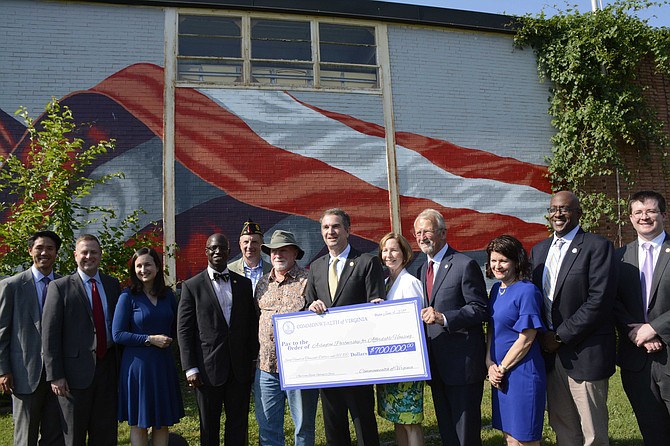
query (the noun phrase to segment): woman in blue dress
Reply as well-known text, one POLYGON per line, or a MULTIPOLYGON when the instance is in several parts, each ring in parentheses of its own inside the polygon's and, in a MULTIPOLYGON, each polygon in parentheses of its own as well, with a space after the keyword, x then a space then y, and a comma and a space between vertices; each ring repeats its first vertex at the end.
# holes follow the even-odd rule
POLYGON ((130 426, 130 439, 133 446, 146 446, 148 442, 148 428, 152 429, 152 445, 164 446, 168 444, 169 428, 184 416, 184 411, 171 344, 173 339, 177 306, 174 294, 165 284, 160 256, 153 248, 141 248, 133 255, 130 264, 131 287, 121 294, 115 312, 112 329, 114 342, 124 346, 119 375, 118 421, 127 421, 130 426))
MULTIPOLYGON (((378 412, 380 416, 394 423, 397 442, 398 446, 424 446, 423 430, 421 424, 424 418, 423 409, 423 399, 424 381, 382 384, 377 385, 377 392, 378 412)), ((389 269, 389 277, 386 283, 386 300, 392 300, 423 296, 423 287, 419 280, 406 271, 405 267, 411 261, 413 254, 410 243, 401 235, 396 233, 388 233, 381 239, 379 247, 379 256, 383 263, 389 269)))
POLYGON ((546 380, 544 363, 536 336, 538 330, 544 330, 541 314, 542 298, 539 289, 527 280, 530 272, 530 263, 522 244, 516 239, 508 235, 502 235, 492 240, 487 247, 488 261, 486 267, 487 277, 501 280, 491 288, 489 308, 491 316, 487 332, 488 336, 487 363, 489 379, 492 385, 492 425, 503 432, 507 445, 540 445, 544 416, 546 380))

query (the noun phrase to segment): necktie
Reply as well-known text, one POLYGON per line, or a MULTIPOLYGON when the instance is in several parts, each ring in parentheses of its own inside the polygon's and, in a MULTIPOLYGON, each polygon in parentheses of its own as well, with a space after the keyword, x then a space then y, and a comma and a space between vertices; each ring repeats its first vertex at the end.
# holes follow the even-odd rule
POLYGON ((652 245, 649 243, 643 243, 642 246, 645 252, 645 257, 641 272, 641 278, 640 276, 643 301, 643 310, 645 322, 647 322, 647 315, 649 303, 651 299, 651 288, 653 273, 653 256, 652 245))
POLYGON ((546 263, 545 270, 545 275, 543 283, 543 287, 545 302, 545 313, 549 327, 553 329, 552 316, 553 295, 555 290, 556 280, 559 271, 561 251, 562 246, 567 242, 563 239, 559 237, 554 243, 550 251, 549 257, 546 263))
POLYGON ((42 281, 44 285, 42 291, 42 309, 44 306, 47 294, 47 290, 50 282, 51 280, 49 277, 45 276, 40 280, 42 281))
POLYGON ((227 273, 220 273, 214 272, 213 275, 214 280, 218 280, 221 279, 225 282, 228 282, 230 277, 231 276, 227 273))
POLYGON ((429 260, 426 272, 426 301, 429 305, 432 292, 433 288, 434 276, 434 270, 433 265, 435 261, 429 260))
POLYGON ((339 258, 334 258, 329 268, 328 282, 331 300, 334 299, 336 293, 338 282, 337 265, 339 261, 339 258))
POLYGON ((106 323, 100 295, 97 287, 97 283, 95 279, 90 279, 91 287, 92 304, 94 324, 95 324, 97 345, 96 351, 96 355, 98 358, 102 358, 106 355, 107 349, 106 323))

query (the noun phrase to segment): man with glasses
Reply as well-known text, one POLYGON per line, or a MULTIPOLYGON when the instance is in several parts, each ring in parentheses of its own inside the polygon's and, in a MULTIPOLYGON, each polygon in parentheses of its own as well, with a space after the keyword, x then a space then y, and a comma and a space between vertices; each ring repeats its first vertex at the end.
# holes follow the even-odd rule
POLYGON ((607 406, 608 380, 615 370, 615 335, 612 313, 615 283, 613 276, 613 245, 603 237, 583 231, 578 223, 582 213, 578 198, 572 192, 560 191, 551 198, 548 210, 548 220, 554 232, 553 236, 539 243, 532 249, 533 281, 543 293, 545 320, 549 330, 538 335, 543 349, 547 366, 547 401, 550 424, 555 431, 558 446, 595 445, 608 445, 608 413, 607 406))
POLYGON ((427 262, 421 268, 419 277, 423 284, 425 300, 421 316, 427 327, 427 339, 432 378, 431 386, 436 415, 443 445, 481 445, 481 403, 483 392, 483 382, 486 374, 485 359, 485 340, 481 324, 488 318, 486 287, 481 269, 475 261, 451 247, 446 240, 447 230, 443 216, 436 210, 426 209, 417 216, 414 223, 414 233, 418 246, 427 256, 427 262))
POLYGON ((225 234, 215 233, 207 239, 205 251, 208 261, 208 268, 183 283, 178 310, 177 327, 182 367, 185 372, 189 386, 194 388, 200 417, 200 444, 204 446, 217 446, 221 444, 242 446, 246 444, 250 395, 255 362, 258 352, 258 319, 253 299, 251 280, 228 270, 227 265, 229 243, 225 234), (220 419, 223 405, 225 412, 225 424, 224 441, 220 442, 220 419))
POLYGON ((670 363, 668 356, 668 345, 670 341, 670 235, 663 230, 666 214, 666 201, 662 195, 653 191, 642 191, 633 195, 628 203, 631 223, 637 234, 637 239, 616 252, 615 259, 620 260, 617 300, 615 304, 615 316, 619 333, 619 361, 623 386, 636 416, 645 445, 666 444, 670 435, 670 363))

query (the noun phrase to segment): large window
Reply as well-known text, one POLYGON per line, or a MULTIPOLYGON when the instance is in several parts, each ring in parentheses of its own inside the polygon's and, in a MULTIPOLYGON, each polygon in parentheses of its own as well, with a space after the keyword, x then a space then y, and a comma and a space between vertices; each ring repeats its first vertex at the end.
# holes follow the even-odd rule
POLYGON ((235 17, 226 16, 181 14, 179 18, 178 41, 178 80, 182 82, 230 85, 261 85, 265 86, 350 89, 379 89, 375 27, 323 22, 316 19, 306 20, 286 20, 247 15, 235 17))

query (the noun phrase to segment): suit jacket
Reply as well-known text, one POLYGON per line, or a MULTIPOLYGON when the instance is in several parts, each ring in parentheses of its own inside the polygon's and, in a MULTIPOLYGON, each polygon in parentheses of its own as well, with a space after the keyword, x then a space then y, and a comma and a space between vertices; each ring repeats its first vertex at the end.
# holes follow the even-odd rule
MULTIPOLYGON (((594 381, 607 378, 615 372, 615 335, 612 310, 614 302, 615 282, 613 271, 613 246, 609 241, 598 235, 585 232, 580 228, 576 234, 562 262, 557 278, 551 312, 554 330, 563 342, 556 354, 569 376, 576 380, 594 381)), ((533 283, 542 291, 543 274, 548 253, 554 237, 544 240, 533 247, 531 254, 533 283)), ((545 356, 548 368, 553 367, 554 358, 545 356)))
POLYGON ((184 371, 197 367, 202 381, 205 385, 218 386, 225 384, 231 372, 239 382, 248 382, 252 379, 254 363, 259 350, 258 337, 258 317, 254 305, 251 281, 243 276, 230 271, 230 279, 232 294, 231 325, 227 324, 207 271, 205 270, 183 283, 178 308, 177 333, 180 350, 182 367, 184 371))
POLYGON ((321 300, 328 307, 336 307, 348 305, 366 303, 377 298, 385 299, 385 287, 381 262, 378 257, 357 251, 352 246, 339 279, 335 296, 331 300, 328 282, 328 272, 330 255, 327 254, 317 259, 311 264, 308 278, 306 308, 315 300, 321 300))
POLYGON ((618 279, 617 298, 614 311, 617 326, 620 333, 619 340, 618 361, 621 368, 633 371, 640 371, 648 359, 663 364, 666 374, 670 375, 670 363, 668 359, 668 345, 670 345, 670 235, 666 233, 653 274, 651 289, 651 297, 647 314, 647 320, 663 341, 664 347, 659 352, 648 354, 643 347, 637 347, 628 339, 628 334, 631 329, 627 324, 640 323, 645 323, 641 287, 637 240, 616 251, 615 258, 618 268, 618 279))
MULTIPOLYGON (((229 271, 234 272, 242 276, 245 276, 244 269, 244 262, 243 258, 241 258, 228 264, 229 271)), ((268 273, 273 268, 270 262, 263 259, 262 264, 263 275, 268 273)))
MULTIPOLYGON (((428 296, 428 305, 444 315, 447 321, 447 328, 436 324, 427 325, 429 355, 433 379, 440 379, 447 385, 462 385, 482 382, 486 374, 485 360, 486 354, 486 344, 482 325, 488 318, 487 298, 485 282, 479 265, 472 259, 449 246, 441 262, 438 270, 434 272, 435 277, 431 296, 428 296)), ((426 275, 427 263, 424 263, 418 273, 423 286, 424 297, 426 294, 426 275)))
MULTIPOLYGON (((48 289, 46 302, 44 306, 42 340, 48 382, 65 378, 70 388, 77 389, 87 389, 93 381, 96 364, 96 333, 92 310, 84 284, 76 270, 75 273, 51 282, 48 289)), ((113 277, 100 273, 100 278, 106 295, 110 333, 115 308, 121 291, 119 281, 113 277)))
MULTIPOLYGON (((0 282, 0 375, 12 373, 14 382, 14 391, 18 394, 32 394, 39 384, 43 368, 42 347, 41 335, 42 331, 41 310, 33 275, 30 268, 0 282)), ((54 274, 54 278, 60 278, 60 275, 54 274)))

